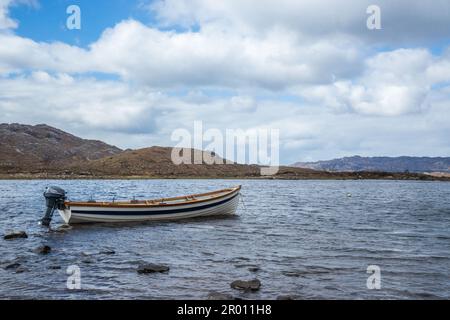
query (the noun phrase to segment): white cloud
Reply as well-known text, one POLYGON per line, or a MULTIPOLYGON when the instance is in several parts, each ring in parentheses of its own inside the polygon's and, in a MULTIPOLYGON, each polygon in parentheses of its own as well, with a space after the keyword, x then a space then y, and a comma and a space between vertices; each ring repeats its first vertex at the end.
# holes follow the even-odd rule
POLYGON ((332 34, 341 33, 362 38, 371 43, 390 43, 396 45, 400 42, 405 42, 409 43, 434 41, 440 39, 447 40, 450 26, 450 3, 445 0, 434 1, 430 3, 423 1, 393 0, 348 0, 344 3, 333 0, 280 0, 276 1, 268 0, 261 0, 256 2, 252 0, 230 0, 218 2, 214 0, 161 0, 148 6, 156 14, 162 24, 170 26, 177 25, 189 27, 198 25, 204 28, 220 28, 226 30, 236 30, 247 33, 262 33, 266 32, 275 26, 280 27, 313 37, 322 37, 332 34), (381 8, 382 24, 382 29, 375 32, 366 29, 366 22, 368 15, 365 10, 374 3, 381 8))
POLYGON ((29 76, 0 80, 0 109, 3 119, 11 121, 18 119, 25 123, 48 122, 64 128, 65 126, 80 127, 106 131, 111 130, 122 132, 139 133, 151 133, 155 128, 153 117, 159 112, 157 106, 160 96, 157 92, 131 88, 128 84, 109 81, 98 81, 94 79, 76 79, 66 74, 51 75, 42 71, 33 73, 29 76))
POLYGON ((37 0, 0 0, 0 32, 10 29, 14 29, 18 27, 18 22, 15 20, 9 17, 9 8, 14 5, 26 5, 34 7, 38 7, 38 3, 37 0))
POLYGON ((10 18, 9 15, 9 7, 13 1, 14 0, 0 0, 0 31, 6 29, 16 28, 17 26, 17 22, 10 18))
POLYGON ((64 72, 79 73, 93 71, 97 68, 84 49, 59 42, 49 43, 38 43, 30 39, 21 37, 10 33, 0 33, 0 74, 17 73, 30 70, 43 70, 53 72, 64 72))
POLYGON ((328 82, 331 78, 330 71, 335 77, 351 75, 357 71, 358 49, 346 38, 320 40, 307 44, 302 42, 295 34, 288 31, 275 29, 262 37, 254 37, 217 30, 207 30, 199 32, 187 32, 183 33, 165 32, 147 27, 140 23, 130 20, 119 24, 113 28, 106 31, 98 41, 91 46, 90 56, 97 62, 99 70, 121 74, 124 79, 136 81, 142 84, 161 87, 193 86, 212 86, 238 88, 247 87, 256 87, 273 90, 279 90, 300 83, 328 82))
POLYGON ((444 89, 434 96, 430 109, 424 114, 415 113, 382 118, 354 113, 334 113, 316 104, 299 106, 295 103, 270 100, 257 101, 249 96, 209 97, 200 104, 192 100, 190 95, 172 96, 156 91, 134 87, 124 82, 98 80, 87 78, 74 78, 65 74, 52 75, 41 72, 13 79, 0 79, 0 113, 4 122, 47 123, 83 137, 100 139, 124 148, 131 147, 135 148, 153 145, 174 145, 169 136, 176 127, 192 130, 194 121, 203 121, 204 129, 217 128, 223 131, 228 128, 254 129, 263 127, 281 130, 281 159, 283 163, 291 163, 300 160, 319 159, 356 154, 367 155, 444 155, 450 152, 447 138, 450 133, 448 110, 448 89, 444 89), (233 104, 247 104, 252 108, 229 108, 233 104))
POLYGON ((333 84, 302 89, 301 94, 312 101, 323 104, 340 112, 352 111, 364 114, 387 116, 394 116, 424 111, 428 106, 427 98, 432 92, 432 86, 450 77, 437 73, 440 68, 436 66, 443 63, 442 59, 436 60, 428 50, 422 49, 399 49, 392 51, 380 53, 366 60, 366 67, 364 72, 361 76, 351 80, 337 81, 333 84))
POLYGON ((253 87, 271 90, 280 90, 303 83, 326 83, 337 77, 347 77, 359 72, 360 51, 348 38, 340 37, 305 43, 294 34, 283 30, 275 30, 261 38, 250 37, 218 31, 192 32, 182 33, 166 32, 147 27, 137 21, 129 20, 120 23, 113 28, 106 30, 100 39, 87 50, 61 43, 39 43, 10 34, 0 35, 0 71, 5 74, 29 69, 71 73, 102 72, 120 75, 123 79, 137 82, 143 85, 154 87, 183 87, 210 86, 236 88, 253 87))
MULTIPOLYGON (((438 2, 432 10, 420 3, 380 1, 383 17, 383 33, 374 35, 365 28, 365 1, 350 1, 354 5, 337 7, 329 1, 231 1, 222 2, 197 0, 193 3, 180 0, 160 2, 153 8, 165 25, 200 26, 197 31, 178 32, 161 30, 134 20, 123 21, 103 33, 101 37, 86 49, 59 42, 39 42, 16 35, 12 31, 0 32, 0 121, 32 123, 44 122, 85 137, 98 138, 123 147, 142 147, 154 144, 169 145, 172 130, 181 127, 191 129, 194 121, 202 120, 206 127, 223 129, 230 128, 254 129, 262 126, 281 130, 282 162, 288 163, 304 159, 322 159, 353 154, 372 155, 426 154, 435 155, 448 153, 449 112, 450 51, 437 56, 426 48, 413 45, 425 38, 442 39, 441 33, 433 29, 450 23, 446 14, 447 2, 438 2), (411 36, 411 48, 378 52, 375 44, 405 41, 411 36), (118 76, 117 80, 107 80, 91 75, 98 72, 118 76), (411 23, 429 22, 420 33, 411 23)), ((0 25, 10 29, 17 25, 8 17, 8 5, 12 1, 0 0, 0 25)))

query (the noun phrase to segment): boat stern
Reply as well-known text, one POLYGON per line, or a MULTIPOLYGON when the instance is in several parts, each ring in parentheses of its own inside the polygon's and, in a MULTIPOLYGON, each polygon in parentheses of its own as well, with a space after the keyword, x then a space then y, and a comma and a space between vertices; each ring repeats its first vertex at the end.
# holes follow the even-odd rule
POLYGON ((69 224, 71 217, 71 209, 69 208, 66 208, 58 210, 59 215, 61 216, 65 223, 65 224, 69 224))

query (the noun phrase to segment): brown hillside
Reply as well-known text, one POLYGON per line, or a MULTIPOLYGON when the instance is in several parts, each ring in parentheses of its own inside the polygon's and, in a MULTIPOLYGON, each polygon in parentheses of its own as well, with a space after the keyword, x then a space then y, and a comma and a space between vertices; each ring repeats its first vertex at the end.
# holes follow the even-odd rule
MULTIPOLYGON (((107 157, 86 163, 76 163, 70 169, 76 172, 81 172, 86 175, 103 176, 128 176, 169 177, 228 177, 259 176, 259 167, 255 166, 234 164, 218 164, 212 165, 204 164, 183 164, 177 165, 172 162, 171 156, 172 148, 155 146, 153 147, 136 150, 128 150, 116 155, 107 157)), ((223 161, 220 157, 212 156, 210 152, 205 152, 189 149, 192 160, 195 153, 213 157, 219 161, 223 161)))
POLYGON ((58 129, 45 125, 37 125, 33 126, 18 124, 0 124, 0 173, 35 172, 40 172, 44 170, 55 171, 70 165, 74 162, 87 161, 98 159, 107 156, 116 154, 122 152, 119 148, 112 146, 100 141, 82 139, 58 129))

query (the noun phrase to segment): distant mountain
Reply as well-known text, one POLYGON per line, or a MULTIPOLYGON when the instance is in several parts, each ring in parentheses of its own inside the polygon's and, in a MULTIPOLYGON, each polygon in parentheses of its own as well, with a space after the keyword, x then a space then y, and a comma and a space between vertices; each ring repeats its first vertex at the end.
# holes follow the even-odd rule
POLYGON ((0 124, 0 173, 31 172, 36 172, 48 170, 51 171, 59 170, 68 166, 75 162, 95 160, 120 153, 122 150, 114 146, 112 146, 100 141, 83 139, 60 130, 43 124, 33 126, 29 125, 15 124, 0 124))
POLYGON ((409 157, 405 156, 399 157, 366 157, 355 156, 351 157, 347 157, 325 161, 309 162, 297 162, 291 166, 302 168, 307 168, 317 170, 349 172, 373 171, 394 172, 414 172, 418 173, 429 172, 439 172, 450 173, 450 157, 409 157))

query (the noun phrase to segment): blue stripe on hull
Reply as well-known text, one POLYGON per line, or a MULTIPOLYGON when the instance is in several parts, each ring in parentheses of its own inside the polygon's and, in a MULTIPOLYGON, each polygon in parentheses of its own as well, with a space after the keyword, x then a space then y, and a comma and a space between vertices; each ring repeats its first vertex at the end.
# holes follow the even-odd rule
POLYGON ((87 214, 96 215, 94 214, 103 215, 128 215, 132 216, 143 215, 153 215, 172 214, 188 212, 196 211, 213 207, 221 205, 226 203, 232 200, 238 196, 238 192, 237 194, 230 198, 222 201, 211 204, 200 206, 188 208, 176 209, 161 210, 157 211, 154 210, 150 211, 100 211, 78 210, 72 210, 72 213, 77 214, 87 214))

